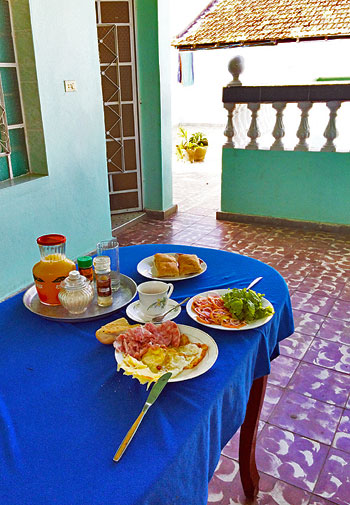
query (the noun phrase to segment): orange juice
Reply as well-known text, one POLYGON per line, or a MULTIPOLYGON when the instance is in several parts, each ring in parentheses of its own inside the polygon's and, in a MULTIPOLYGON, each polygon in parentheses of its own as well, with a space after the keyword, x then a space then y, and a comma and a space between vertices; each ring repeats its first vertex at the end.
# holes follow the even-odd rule
POLYGON ((53 234, 40 237, 36 240, 39 245, 41 260, 33 266, 33 276, 40 301, 45 304, 50 305, 60 305, 58 294, 60 290, 60 284, 68 275, 70 271, 76 268, 75 263, 66 257, 65 252, 65 246, 66 238, 62 235, 53 234))
POLYGON ((61 257, 57 254, 47 255, 44 261, 43 260, 34 265, 33 271, 33 275, 40 301, 49 305, 59 305, 60 303, 58 296, 61 281, 67 277, 70 271, 76 268, 74 262, 65 257, 66 256, 61 257))

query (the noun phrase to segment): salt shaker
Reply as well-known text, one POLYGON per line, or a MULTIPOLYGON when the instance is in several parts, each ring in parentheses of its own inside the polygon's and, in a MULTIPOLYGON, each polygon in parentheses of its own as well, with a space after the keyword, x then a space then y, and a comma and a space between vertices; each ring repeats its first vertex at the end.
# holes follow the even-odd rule
POLYGON ((82 275, 76 270, 72 270, 64 281, 61 282, 61 289, 58 295, 60 301, 63 307, 64 307, 72 314, 81 314, 86 310, 93 298, 93 289, 90 283, 86 277, 82 275))

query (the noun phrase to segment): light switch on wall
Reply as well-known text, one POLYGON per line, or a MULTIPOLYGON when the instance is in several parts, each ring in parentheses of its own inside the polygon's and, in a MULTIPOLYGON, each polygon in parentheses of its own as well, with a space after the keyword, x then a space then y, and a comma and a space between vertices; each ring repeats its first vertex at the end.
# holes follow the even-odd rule
POLYGON ((74 80, 65 80, 64 82, 65 92, 72 92, 77 90, 76 87, 76 81, 74 80))

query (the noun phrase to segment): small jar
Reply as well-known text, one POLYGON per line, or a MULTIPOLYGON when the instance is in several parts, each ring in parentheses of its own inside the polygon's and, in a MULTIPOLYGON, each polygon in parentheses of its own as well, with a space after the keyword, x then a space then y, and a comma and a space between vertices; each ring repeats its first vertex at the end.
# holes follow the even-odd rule
POLYGON ((86 277, 81 275, 77 270, 72 270, 65 280, 61 282, 61 289, 58 295, 60 301, 63 307, 64 307, 72 314, 79 314, 84 313, 93 298, 93 289, 90 282, 86 277))
POLYGON ((96 256, 93 261, 95 272, 96 285, 97 299, 97 304, 102 307, 106 307, 112 305, 113 301, 112 291, 111 286, 111 281, 110 258, 107 256, 96 256))
POLYGON ((93 282, 93 275, 92 258, 89 256, 82 256, 77 258, 77 263, 79 271, 80 274, 84 276, 91 282, 93 282))

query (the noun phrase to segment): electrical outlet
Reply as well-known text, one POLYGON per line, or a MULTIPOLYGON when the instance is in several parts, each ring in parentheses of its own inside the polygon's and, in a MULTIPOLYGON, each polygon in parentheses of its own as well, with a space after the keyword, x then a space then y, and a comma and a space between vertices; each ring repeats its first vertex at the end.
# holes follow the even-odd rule
POLYGON ((65 92, 73 92, 77 90, 76 87, 76 81, 74 80, 65 80, 64 82, 65 92))

